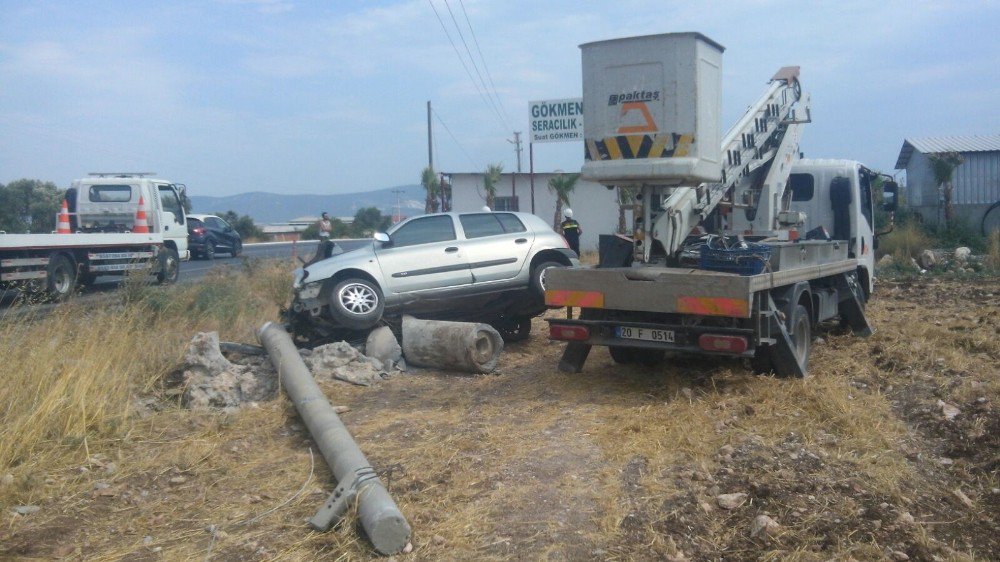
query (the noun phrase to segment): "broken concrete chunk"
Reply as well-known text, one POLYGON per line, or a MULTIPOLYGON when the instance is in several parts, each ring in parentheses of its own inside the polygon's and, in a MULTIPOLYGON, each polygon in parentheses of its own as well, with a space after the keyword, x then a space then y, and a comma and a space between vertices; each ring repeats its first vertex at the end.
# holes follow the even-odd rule
POLYGON ((372 331, 368 337, 365 346, 365 355, 372 359, 380 361, 385 367, 390 368, 396 364, 402 357, 402 348, 390 328, 386 326, 382 326, 372 331))
POLYGON ((24 516, 33 514, 41 510, 40 506, 35 505, 22 505, 13 507, 13 511, 18 514, 24 516))
POLYGON ((247 403, 273 399, 277 390, 277 378, 271 369, 253 369, 247 366, 233 364, 222 355, 219 345, 218 332, 203 332, 194 336, 184 356, 184 363, 182 367, 184 384, 182 401, 188 408, 235 408, 247 403))
POLYGON ((753 522, 751 532, 751 537, 758 538, 772 538, 776 536, 780 529, 779 523, 775 520, 767 515, 757 515, 753 522))
POLYGON ((918 262, 921 268, 926 269, 932 269, 936 265, 937 261, 936 257, 933 251, 929 250, 923 250, 918 258, 918 262))
POLYGON ((324 345, 315 348, 308 353, 299 352, 315 379, 333 379, 364 386, 369 386, 377 383, 388 376, 385 371, 381 362, 371 360, 349 344, 343 341, 324 345))
POLYGON ((938 408, 940 408, 945 418, 950 421, 955 420, 953 419, 962 412, 958 407, 947 403, 941 400, 938 400, 937 403, 938 408))
POLYGON ((971 249, 967 247, 957 247, 954 253, 954 259, 959 262, 965 262, 971 255, 971 249))
POLYGON ((409 364, 422 367, 441 368, 476 373, 490 373, 495 370, 503 347, 503 341, 496 329, 486 324, 422 320, 404 315, 402 321, 403 345, 403 353, 409 364))

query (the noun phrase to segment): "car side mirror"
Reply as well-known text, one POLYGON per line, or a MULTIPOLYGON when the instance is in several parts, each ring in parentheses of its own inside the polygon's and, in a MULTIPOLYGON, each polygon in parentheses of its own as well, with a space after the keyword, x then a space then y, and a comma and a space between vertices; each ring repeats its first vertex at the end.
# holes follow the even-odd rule
POLYGON ((373 236, 374 240, 381 243, 383 246, 387 246, 391 245, 391 239, 386 233, 380 232, 376 232, 373 236))
POLYGON ((888 181, 883 184, 883 210, 887 212, 893 212, 897 210, 898 206, 898 193, 899 185, 894 181, 888 181))

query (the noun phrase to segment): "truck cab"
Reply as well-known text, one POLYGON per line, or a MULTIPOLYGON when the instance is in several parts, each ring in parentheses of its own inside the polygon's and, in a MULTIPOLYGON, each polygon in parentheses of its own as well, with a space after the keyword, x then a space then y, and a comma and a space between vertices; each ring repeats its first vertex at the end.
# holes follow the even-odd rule
POLYGON ((190 256, 185 213, 183 207, 184 186, 166 180, 146 177, 139 173, 99 173, 73 181, 67 196, 69 206, 72 230, 84 232, 132 232, 140 199, 145 203, 149 231, 163 235, 165 247, 173 249, 181 260, 188 260, 190 256))
POLYGON ((872 293, 874 278, 874 253, 875 239, 873 183, 878 174, 856 161, 833 159, 800 159, 793 162, 788 182, 791 198, 789 210, 804 213, 805 223, 799 229, 803 234, 817 227, 825 227, 833 240, 843 240, 848 242, 848 257, 858 260, 858 281, 865 292, 866 298, 872 293))

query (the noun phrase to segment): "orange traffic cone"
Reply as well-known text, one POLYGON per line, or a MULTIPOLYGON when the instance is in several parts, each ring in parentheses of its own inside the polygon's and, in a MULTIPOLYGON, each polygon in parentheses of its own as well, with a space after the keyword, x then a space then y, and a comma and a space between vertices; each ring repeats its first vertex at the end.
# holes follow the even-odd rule
POLYGON ((59 234, 71 234, 71 229, 67 201, 63 199, 60 212, 58 215, 56 232, 59 234))
POLYGON ((143 197, 141 195, 140 198, 138 208, 135 219, 134 226, 132 230, 133 233, 148 233, 150 232, 147 220, 146 207, 143 197))

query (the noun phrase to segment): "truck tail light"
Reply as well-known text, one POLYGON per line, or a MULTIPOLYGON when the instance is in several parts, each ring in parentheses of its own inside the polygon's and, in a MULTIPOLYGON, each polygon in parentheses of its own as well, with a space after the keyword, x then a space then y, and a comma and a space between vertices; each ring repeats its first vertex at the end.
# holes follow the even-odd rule
POLYGON ((550 324, 550 339, 564 341, 585 341, 590 338, 589 329, 585 326, 550 324))
POLYGON ((714 352, 732 353, 736 354, 745 352, 748 347, 747 337, 739 336, 703 334, 698 337, 698 346, 705 351, 714 352))

